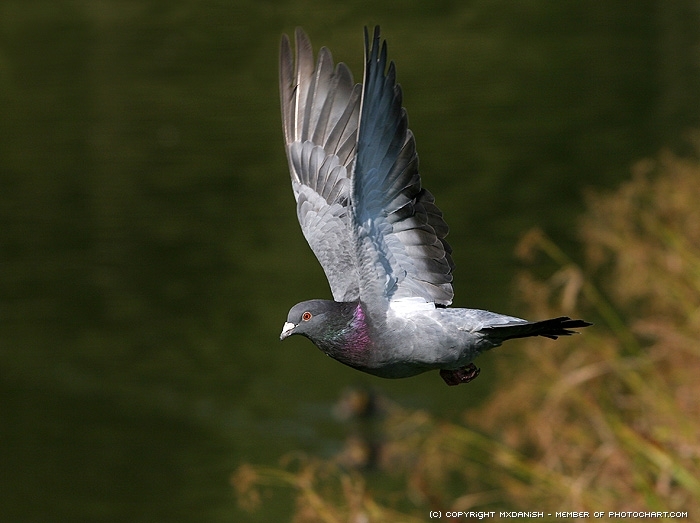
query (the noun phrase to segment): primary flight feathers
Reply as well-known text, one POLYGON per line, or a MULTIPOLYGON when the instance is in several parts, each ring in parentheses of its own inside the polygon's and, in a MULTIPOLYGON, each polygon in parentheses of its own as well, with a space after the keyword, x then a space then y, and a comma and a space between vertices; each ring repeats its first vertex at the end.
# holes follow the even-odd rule
POLYGON ((449 305, 453 299, 451 250, 445 239, 448 228, 430 193, 421 187, 414 137, 408 128, 406 112, 401 105, 402 97, 393 62, 387 66, 386 44, 380 45, 379 28, 375 28, 371 46, 365 29, 366 58, 364 82, 356 85, 348 68, 341 63, 334 67, 330 51, 321 48, 315 67, 310 41, 301 28, 296 31, 295 60, 286 35, 282 39, 280 59, 280 89, 284 132, 299 220, 304 235, 323 268, 336 301, 418 298, 442 305, 449 305))

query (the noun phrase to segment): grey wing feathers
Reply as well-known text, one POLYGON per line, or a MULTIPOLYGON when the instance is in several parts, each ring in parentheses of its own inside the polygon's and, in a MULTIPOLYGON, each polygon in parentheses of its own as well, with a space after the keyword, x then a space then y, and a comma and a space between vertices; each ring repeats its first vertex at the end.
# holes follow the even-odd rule
POLYGON ((318 60, 314 68, 312 47, 304 32, 297 28, 295 35, 296 60, 293 59, 289 39, 283 35, 280 52, 280 90, 284 135, 295 197, 297 201, 297 214, 304 236, 323 268, 336 301, 349 301, 359 298, 358 279, 348 206, 350 195, 350 175, 354 164, 361 89, 359 85, 354 85, 350 71, 342 62, 334 69, 331 53, 324 47, 319 53, 318 60))
POLYGON ((396 84, 395 69, 392 61, 387 68, 386 42, 380 47, 379 28, 376 27, 370 50, 368 34, 365 29, 366 59, 356 163, 353 178, 352 206, 357 235, 359 259, 360 293, 364 300, 381 295, 390 300, 415 297, 442 305, 449 305, 453 299, 451 249, 445 239, 448 228, 430 193, 421 187, 414 136, 408 128, 406 111, 402 106, 402 95, 400 86, 396 84))
POLYGON ((451 249, 445 239, 448 229, 430 193, 421 187, 414 136, 409 129, 393 62, 387 67, 386 43, 379 52, 379 31, 376 27, 371 51, 365 29, 366 57, 364 85, 354 84, 349 69, 341 63, 334 67, 330 52, 322 47, 315 65, 310 40, 299 28, 296 32, 296 57, 294 61, 288 37, 283 36, 280 54, 280 91, 284 133, 298 217, 304 236, 323 268, 336 301, 349 301, 361 298, 366 301, 416 298, 448 306, 453 298, 451 249))

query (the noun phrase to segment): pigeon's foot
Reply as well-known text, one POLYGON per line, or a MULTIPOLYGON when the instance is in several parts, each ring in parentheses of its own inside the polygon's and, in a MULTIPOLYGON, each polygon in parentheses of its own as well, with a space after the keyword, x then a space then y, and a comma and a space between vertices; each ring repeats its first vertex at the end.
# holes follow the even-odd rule
POLYGON ((477 378, 480 373, 480 369, 476 367, 473 363, 455 370, 442 369, 439 371, 440 375, 448 386, 455 386, 464 383, 468 383, 477 378))

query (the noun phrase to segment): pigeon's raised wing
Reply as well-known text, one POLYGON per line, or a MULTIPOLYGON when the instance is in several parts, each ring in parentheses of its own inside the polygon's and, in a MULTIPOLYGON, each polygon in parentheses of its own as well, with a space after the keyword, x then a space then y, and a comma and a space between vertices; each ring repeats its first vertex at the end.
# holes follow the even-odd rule
POLYGON ((382 298, 393 301, 409 298, 441 305, 449 305, 453 299, 451 249, 445 239, 448 228, 430 193, 421 187, 414 136, 408 128, 406 111, 402 106, 402 92, 396 81, 394 62, 387 65, 386 41, 380 46, 379 27, 376 26, 371 49, 368 34, 365 28, 365 67, 356 160, 352 178, 352 216, 355 230, 361 298, 368 302, 382 298))
POLYGON ((295 31, 296 60, 293 60, 289 40, 285 34, 282 39, 280 53, 280 92, 284 133, 293 189, 297 204, 297 213, 303 234, 323 268, 335 301, 351 301, 359 298, 356 245, 353 236, 349 206, 351 195, 350 177, 354 165, 360 106, 361 85, 354 85, 351 72, 342 62, 334 68, 331 54, 327 48, 321 48, 314 68, 313 51, 308 38, 300 28, 295 31))

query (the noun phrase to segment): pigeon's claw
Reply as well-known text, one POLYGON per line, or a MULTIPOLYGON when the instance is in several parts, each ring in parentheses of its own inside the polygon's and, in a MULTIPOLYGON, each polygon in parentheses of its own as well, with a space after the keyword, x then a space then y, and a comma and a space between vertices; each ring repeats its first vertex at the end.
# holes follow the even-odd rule
POLYGON ((455 370, 441 369, 440 371, 440 375, 448 386, 455 386, 464 383, 468 383, 477 378, 480 373, 480 369, 476 367, 472 362, 468 365, 455 370))

